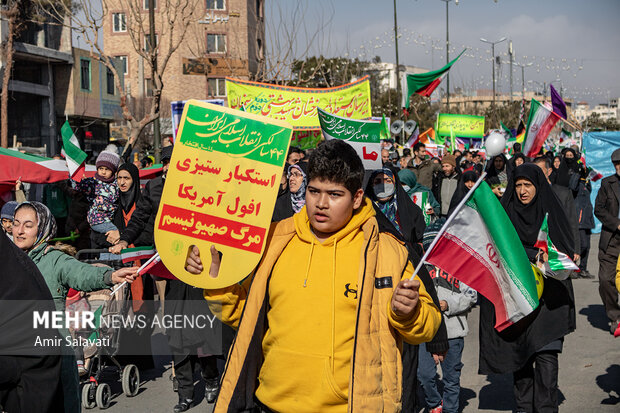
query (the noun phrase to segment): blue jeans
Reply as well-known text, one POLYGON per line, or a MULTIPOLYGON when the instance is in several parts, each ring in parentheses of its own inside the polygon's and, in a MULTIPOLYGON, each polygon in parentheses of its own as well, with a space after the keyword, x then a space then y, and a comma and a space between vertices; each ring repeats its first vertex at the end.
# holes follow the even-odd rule
POLYGON ((109 231, 117 231, 118 229, 113 223, 109 221, 105 221, 105 222, 93 225, 91 225, 91 229, 96 232, 104 234, 109 231))
MULTIPOLYGON (((441 364, 444 388, 443 401, 443 412, 450 413, 457 413, 459 408, 460 380, 461 371, 463 366, 461 360, 464 343, 464 338, 448 339, 449 344, 449 348, 444 360, 441 364)), ((437 387, 437 369, 432 356, 426 349, 425 344, 420 344, 419 351, 418 378, 422 387, 424 392, 426 405, 429 409, 437 407, 441 403, 442 399, 437 387)))

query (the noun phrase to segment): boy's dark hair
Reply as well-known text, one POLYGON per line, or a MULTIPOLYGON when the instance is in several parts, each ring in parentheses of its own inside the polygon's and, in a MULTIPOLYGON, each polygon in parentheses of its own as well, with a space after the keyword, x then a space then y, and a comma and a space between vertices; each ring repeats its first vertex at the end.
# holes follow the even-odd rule
POLYGON ((352 146, 342 140, 335 139, 322 142, 311 154, 308 161, 309 181, 314 179, 325 180, 344 185, 353 196, 362 186, 364 174, 364 168, 361 160, 352 146))
POLYGON ((301 153, 303 152, 300 148, 295 146, 291 146, 290 148, 289 146, 289 150, 287 154, 287 160, 289 156, 294 153, 301 153))
POLYGON ((419 148, 425 147, 425 144, 421 142, 417 142, 414 146, 413 149, 414 152, 417 152, 421 149, 419 148))
POLYGON ((403 151, 403 157, 411 156, 411 149, 409 148, 404 148, 403 151))

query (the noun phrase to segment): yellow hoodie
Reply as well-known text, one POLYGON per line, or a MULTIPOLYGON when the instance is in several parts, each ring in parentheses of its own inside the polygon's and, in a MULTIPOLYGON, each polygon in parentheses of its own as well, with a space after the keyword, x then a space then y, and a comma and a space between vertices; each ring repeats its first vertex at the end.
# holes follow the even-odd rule
MULTIPOLYGON (((365 261, 365 250, 369 240, 365 238, 362 226, 375 215, 371 204, 365 199, 362 207, 357 210, 345 227, 322 243, 318 241, 312 232, 305 208, 293 217, 295 233, 277 258, 267 284, 268 309, 267 314, 267 328, 262 340, 263 363, 260 367, 256 397, 272 410, 287 412, 347 412, 351 379, 351 362, 354 351, 354 339, 356 332, 357 311, 368 311, 370 307, 358 310, 358 283, 369 269, 359 267, 365 262, 373 268, 377 261, 365 261)), ((440 314, 421 284, 420 302, 411 320, 397 319, 387 306, 382 312, 387 317, 390 325, 415 344, 432 338, 440 322, 440 314)), ((216 313, 225 322, 237 327, 251 283, 247 280, 241 285, 235 285, 226 289, 205 291, 205 296, 210 303, 222 305, 216 313)), ((409 263, 392 275, 408 277, 413 271, 413 266, 409 263)), ((225 377, 222 393, 228 395, 231 384, 225 377)), ((236 347, 231 353, 230 363, 236 364, 238 355, 236 347)), ((403 374, 396 367, 392 374, 403 374)), ((366 332, 370 326, 359 326, 366 332)), ((400 382, 395 376, 390 382, 400 382)), ((389 389, 399 394, 400 389, 389 389)))

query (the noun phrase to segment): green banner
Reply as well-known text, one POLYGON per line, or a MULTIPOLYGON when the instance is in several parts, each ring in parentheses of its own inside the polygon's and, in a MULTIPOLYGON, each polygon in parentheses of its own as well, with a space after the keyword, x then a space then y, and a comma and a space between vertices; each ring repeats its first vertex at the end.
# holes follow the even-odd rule
POLYGON ((482 138, 484 135, 485 120, 484 116, 478 116, 455 114, 438 114, 436 133, 441 136, 451 136, 452 133, 455 137, 475 138, 482 138))
POLYGON ((322 131, 326 139, 339 139, 347 141, 357 152, 363 162, 366 169, 372 170, 381 168, 382 166, 380 155, 381 149, 380 142, 381 126, 380 122, 358 120, 337 116, 329 113, 317 107, 318 116, 322 131))
POLYGON ((240 119, 240 116, 229 112, 219 112, 197 105, 186 105, 186 115, 181 142, 187 146, 208 151, 225 153, 235 158, 244 158, 280 166, 288 149, 292 129, 251 118, 240 119))

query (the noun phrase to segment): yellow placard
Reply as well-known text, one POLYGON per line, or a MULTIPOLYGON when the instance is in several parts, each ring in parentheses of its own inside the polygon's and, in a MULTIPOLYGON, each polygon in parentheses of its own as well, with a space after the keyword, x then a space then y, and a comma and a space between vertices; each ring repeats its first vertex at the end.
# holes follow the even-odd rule
POLYGON ((185 104, 155 224, 155 244, 164 264, 177 278, 193 286, 211 289, 232 285, 247 276, 259 262, 263 252, 292 133, 292 127, 285 122, 254 115, 191 99, 185 104), (190 274, 184 268, 190 245, 198 245, 205 270, 199 275, 190 274), (211 258, 210 246, 214 245, 222 254, 220 273, 216 279, 208 275, 211 258))
POLYGON ((316 108, 321 108, 331 114, 352 119, 366 119, 371 117, 370 89, 368 75, 364 77, 354 82, 334 88, 309 88, 291 87, 248 81, 230 78, 226 78, 226 87, 229 107, 236 109, 244 108, 246 112, 289 122, 297 130, 321 130, 316 108))

